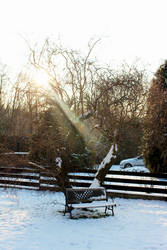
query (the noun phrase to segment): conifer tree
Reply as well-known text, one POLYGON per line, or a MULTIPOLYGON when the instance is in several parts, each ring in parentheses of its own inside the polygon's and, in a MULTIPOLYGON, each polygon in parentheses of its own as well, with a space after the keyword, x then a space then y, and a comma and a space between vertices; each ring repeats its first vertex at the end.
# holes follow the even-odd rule
POLYGON ((167 170, 167 113, 167 60, 160 67, 155 74, 155 76, 152 80, 147 101, 147 110, 145 122, 145 130, 143 144, 144 157, 146 162, 147 167, 153 172, 166 172, 167 170))

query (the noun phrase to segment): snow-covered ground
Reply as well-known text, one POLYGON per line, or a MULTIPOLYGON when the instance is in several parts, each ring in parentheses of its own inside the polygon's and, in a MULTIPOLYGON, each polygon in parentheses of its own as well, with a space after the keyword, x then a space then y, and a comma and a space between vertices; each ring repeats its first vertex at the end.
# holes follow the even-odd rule
POLYGON ((99 209, 92 213, 83 214, 88 218, 83 218, 80 214, 76 215, 75 219, 69 219, 69 215, 63 216, 64 206, 64 197, 63 193, 44 192, 25 190, 0 189, 0 250, 29 250, 33 249, 48 250, 83 250, 87 249, 96 250, 105 250, 109 249, 118 250, 167 250, 167 202, 163 201, 157 201, 130 199, 122 199, 116 198, 115 201, 117 205, 115 209, 115 216, 102 216, 104 213, 104 209, 99 209), (93 215, 102 215, 97 218, 93 215))
POLYGON ((110 170, 117 171, 124 171, 128 172, 126 171, 131 172, 138 172, 149 173, 150 172, 149 169, 144 166, 137 166, 126 168, 121 168, 121 166, 119 165, 113 165, 110 169, 110 170))

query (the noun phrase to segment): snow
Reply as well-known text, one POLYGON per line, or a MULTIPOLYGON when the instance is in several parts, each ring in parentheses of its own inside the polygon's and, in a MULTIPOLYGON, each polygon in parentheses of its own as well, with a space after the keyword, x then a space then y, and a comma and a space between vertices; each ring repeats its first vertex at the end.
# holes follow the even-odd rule
POLYGON ((110 202, 99 201, 97 202, 98 201, 94 201, 90 203, 85 203, 73 204, 72 207, 75 208, 87 208, 100 207, 104 207, 105 209, 106 205, 108 207, 110 207, 115 204, 110 202))
POLYGON ((79 119, 82 120, 88 119, 92 114, 92 113, 89 109, 89 111, 80 116, 79 119))
POLYGON ((1 153, 1 155, 29 155, 29 152, 9 152, 7 153, 1 153))
POLYGON ((55 161, 56 162, 56 166, 60 168, 61 168, 62 164, 62 159, 59 157, 57 157, 55 161))
MULTIPOLYGON (((116 155, 114 153, 114 145, 112 145, 108 153, 99 166, 99 170, 105 167, 106 164, 110 162, 111 158, 116 158, 116 155)), ((117 145, 115 145, 115 153, 117 150, 117 145)))
POLYGON ((96 178, 95 177, 91 185, 90 184, 90 188, 96 188, 100 187, 100 183, 98 179, 96 178))
POLYGON ((137 166, 126 168, 121 168, 121 166, 119 165, 112 165, 112 168, 111 166, 110 170, 115 171, 123 171, 128 172, 126 171, 131 172, 140 172, 149 173, 150 172, 149 169, 144 166, 137 166))
POLYGON ((85 249, 94 250, 110 249, 117 250, 152 250, 167 250, 167 203, 164 201, 129 199, 124 199, 116 198, 114 202, 118 205, 114 208, 115 216, 97 216, 104 214, 104 208, 99 208, 92 212, 81 212, 81 210, 76 210, 74 219, 69 219, 69 214, 63 215, 65 199, 63 193, 24 190, 0 189, 0 250, 30 250, 34 249, 47 250, 87 250, 85 249))
POLYGON ((106 165, 106 164, 110 163, 111 159, 112 158, 116 158, 116 157, 115 153, 117 151, 117 145, 112 145, 108 153, 101 163, 98 168, 98 170, 92 183, 90 187, 93 188, 100 187, 100 183, 98 179, 96 177, 101 169, 105 167, 106 165), (114 151, 115 149, 115 152, 114 151))

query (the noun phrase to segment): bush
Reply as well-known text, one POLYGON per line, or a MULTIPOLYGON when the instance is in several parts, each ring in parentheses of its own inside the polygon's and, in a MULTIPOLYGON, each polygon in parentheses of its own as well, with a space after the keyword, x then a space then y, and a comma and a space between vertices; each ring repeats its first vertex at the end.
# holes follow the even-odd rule
POLYGON ((55 165, 55 161, 57 157, 61 157, 63 162, 63 167, 67 170, 86 167, 92 167, 93 158, 91 152, 88 151, 86 147, 85 142, 82 136, 75 126, 67 117, 63 111, 56 106, 50 108, 42 114, 41 118, 41 122, 38 128, 38 132, 32 136, 30 144, 30 156, 32 160, 37 161, 43 164, 50 165, 55 165))

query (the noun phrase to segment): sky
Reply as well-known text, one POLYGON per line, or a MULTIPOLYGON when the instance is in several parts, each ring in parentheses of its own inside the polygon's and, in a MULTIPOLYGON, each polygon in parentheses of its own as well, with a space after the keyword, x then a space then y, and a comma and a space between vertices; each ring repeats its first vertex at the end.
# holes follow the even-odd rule
POLYGON ((98 60, 104 64, 112 63, 119 66, 124 61, 131 64, 140 58, 140 62, 148 66, 154 72, 167 57, 167 34, 166 29, 167 17, 166 13, 167 7, 167 0, 66 0, 0 0, 0 7, 1 11, 0 20, 0 30, 1 34, 0 45, 0 62, 9 65, 12 70, 20 70, 22 66, 27 62, 28 48, 24 38, 32 43, 39 43, 43 41, 48 37, 54 40, 60 39, 64 46, 78 50, 85 54, 88 42, 92 39, 102 38, 94 50, 93 54, 98 60))

